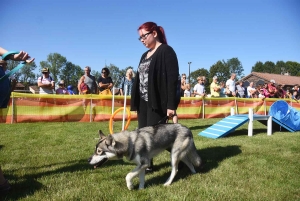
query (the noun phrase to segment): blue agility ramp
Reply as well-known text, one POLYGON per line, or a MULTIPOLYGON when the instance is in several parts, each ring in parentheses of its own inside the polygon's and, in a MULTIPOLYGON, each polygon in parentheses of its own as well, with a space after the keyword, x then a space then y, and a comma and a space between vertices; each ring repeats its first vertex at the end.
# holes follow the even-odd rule
POLYGON ((282 127, 290 131, 291 132, 300 131, 300 112, 286 103, 285 101, 280 100, 275 102, 271 105, 269 112, 269 115, 273 117, 273 121, 279 125, 281 129, 281 127, 282 127))
POLYGON ((235 130, 237 128, 242 125, 249 120, 249 119, 248 115, 233 115, 225 118, 201 132, 198 135, 210 138, 214 138, 214 139, 226 136, 227 135, 231 132, 235 130))
POLYGON ((253 136, 253 121, 257 120, 267 126, 267 134, 272 136, 272 129, 283 131, 288 131, 293 132, 300 131, 300 112, 294 108, 288 105, 285 101, 280 100, 273 103, 270 108, 269 115, 259 115, 253 114, 253 109, 249 108, 249 115, 232 115, 225 118, 220 121, 209 127, 205 130, 199 133, 198 135, 214 139, 226 136, 240 126, 249 121, 248 128, 248 136, 253 136))

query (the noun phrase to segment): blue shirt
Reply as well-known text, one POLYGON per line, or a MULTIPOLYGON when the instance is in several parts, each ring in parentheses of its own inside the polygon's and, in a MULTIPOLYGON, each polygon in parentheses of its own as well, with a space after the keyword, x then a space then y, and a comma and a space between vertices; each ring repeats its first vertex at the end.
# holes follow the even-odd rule
POLYGON ((134 78, 133 78, 130 80, 128 80, 128 79, 124 77, 124 78, 120 84, 120 85, 119 89, 120 87, 123 91, 123 94, 125 94, 125 86, 127 86, 127 95, 131 95, 131 92, 134 81, 134 78))

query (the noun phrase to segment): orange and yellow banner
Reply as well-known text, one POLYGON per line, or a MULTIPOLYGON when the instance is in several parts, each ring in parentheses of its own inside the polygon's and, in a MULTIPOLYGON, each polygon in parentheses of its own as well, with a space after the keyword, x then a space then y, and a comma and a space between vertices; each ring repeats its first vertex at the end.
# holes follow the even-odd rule
MULTIPOLYGON (((12 92, 11 99, 8 108, 0 109, 0 123, 40 122, 68 122, 72 121, 79 122, 108 121, 114 111, 121 107, 124 107, 124 96, 98 95, 45 95, 18 93, 12 92)), ((235 114, 248 114, 249 108, 253 108, 254 113, 263 115, 267 115, 270 107, 277 99, 265 99, 233 98, 210 98, 182 97, 177 112, 179 119, 212 118, 223 118, 230 115, 232 108, 234 108, 235 114)), ((300 103, 288 99, 284 99, 288 104, 300 111, 300 103)), ((130 110, 130 95, 126 99, 126 107, 130 110)), ((121 120, 123 116, 121 112, 115 116, 114 120, 121 120)), ((135 120, 137 116, 136 112, 131 112, 131 119, 135 120)))

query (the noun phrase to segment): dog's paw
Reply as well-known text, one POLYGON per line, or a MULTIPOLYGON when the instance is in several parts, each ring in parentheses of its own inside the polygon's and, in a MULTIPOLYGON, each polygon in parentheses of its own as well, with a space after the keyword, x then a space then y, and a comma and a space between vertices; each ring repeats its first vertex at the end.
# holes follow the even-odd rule
POLYGON ((163 186, 170 186, 172 184, 168 182, 167 182, 163 184, 165 185, 163 186))
POLYGON ((129 190, 133 190, 134 187, 132 183, 128 184, 127 182, 127 186, 129 190))

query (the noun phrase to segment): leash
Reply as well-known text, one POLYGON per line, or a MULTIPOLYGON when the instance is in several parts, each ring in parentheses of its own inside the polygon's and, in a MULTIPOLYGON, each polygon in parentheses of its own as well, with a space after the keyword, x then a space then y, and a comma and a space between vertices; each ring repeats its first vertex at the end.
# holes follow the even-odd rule
POLYGON ((177 114, 171 116, 167 116, 163 117, 160 121, 159 120, 157 124, 154 125, 163 124, 169 123, 168 122, 170 117, 171 118, 175 116, 177 116, 177 114))
MULTIPOLYGON (((12 75, 13 74, 15 73, 20 69, 27 63, 25 62, 23 62, 19 64, 13 69, 11 71, 0 78, 0 82, 1 82, 12 75)), ((8 60, 8 56, 20 53, 17 51, 9 51, 2 55, 2 59, 4 60, 8 60)))

